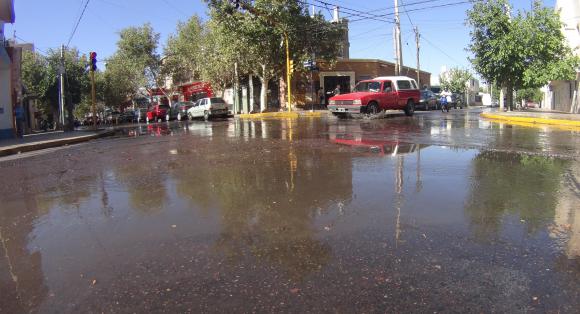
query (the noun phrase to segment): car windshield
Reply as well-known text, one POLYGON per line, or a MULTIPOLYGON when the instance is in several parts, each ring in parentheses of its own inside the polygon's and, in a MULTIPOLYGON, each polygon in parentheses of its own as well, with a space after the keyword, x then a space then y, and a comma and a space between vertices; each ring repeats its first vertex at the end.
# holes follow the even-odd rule
POLYGON ((441 88, 437 87, 431 87, 431 90, 432 92, 437 94, 441 92, 441 88))
POLYGON ((361 82, 356 85, 355 90, 357 92, 379 92, 381 83, 376 81, 371 81, 367 82, 361 82))
POLYGON ((211 103, 225 103, 223 99, 221 98, 211 98, 211 103))
POLYGON ((169 105, 160 105, 159 108, 162 109, 169 109, 169 105))

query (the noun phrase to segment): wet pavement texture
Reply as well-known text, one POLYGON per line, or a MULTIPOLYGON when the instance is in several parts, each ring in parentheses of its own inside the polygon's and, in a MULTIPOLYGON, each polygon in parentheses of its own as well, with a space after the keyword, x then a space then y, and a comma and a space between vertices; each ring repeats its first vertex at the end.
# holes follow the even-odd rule
POLYGON ((414 312, 530 312, 579 313, 580 309, 580 194, 580 141, 577 131, 522 127, 480 120, 477 111, 455 110, 448 114, 433 112, 382 120, 342 120, 330 119, 193 121, 154 124, 122 129, 118 136, 45 153, 0 160, 0 313, 251 312, 366 312, 391 313, 414 312))

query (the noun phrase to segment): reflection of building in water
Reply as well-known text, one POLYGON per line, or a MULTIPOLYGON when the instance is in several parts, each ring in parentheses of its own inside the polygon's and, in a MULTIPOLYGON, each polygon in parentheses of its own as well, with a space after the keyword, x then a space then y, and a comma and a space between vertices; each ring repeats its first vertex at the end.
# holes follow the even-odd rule
POLYGON ((34 225, 34 220, 38 212, 35 198, 31 195, 23 201, 3 201, 0 216, 0 313, 22 313, 35 312, 47 294, 48 289, 44 283, 44 277, 42 271, 42 257, 39 251, 29 251, 28 244, 34 225))
POLYGON ((562 245, 568 258, 576 258, 580 257, 580 210, 578 206, 580 202, 579 192, 577 188, 577 183, 580 178, 580 167, 576 164, 572 168, 570 172, 565 175, 560 190, 559 201, 556 207, 556 211, 554 221, 555 225, 551 232, 551 236, 557 239, 564 239, 562 245))

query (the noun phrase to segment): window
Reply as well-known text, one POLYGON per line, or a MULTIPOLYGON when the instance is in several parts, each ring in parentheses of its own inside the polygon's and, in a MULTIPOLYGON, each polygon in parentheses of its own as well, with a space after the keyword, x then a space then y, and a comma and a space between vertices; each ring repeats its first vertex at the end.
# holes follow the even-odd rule
POLYGON ((381 83, 376 81, 368 81, 364 82, 360 82, 360 83, 356 85, 355 90, 357 92, 378 92, 380 91, 381 83))
POLYGON ((418 89, 418 87, 415 81, 414 80, 410 82, 412 82, 412 85, 414 89, 418 89))
POLYGON ((392 86, 391 82, 384 82, 383 85, 383 92, 388 92, 392 91, 392 86))
POLYGON ((398 90, 408 90, 413 89, 411 84, 410 81, 406 80, 401 80, 397 81, 398 90))

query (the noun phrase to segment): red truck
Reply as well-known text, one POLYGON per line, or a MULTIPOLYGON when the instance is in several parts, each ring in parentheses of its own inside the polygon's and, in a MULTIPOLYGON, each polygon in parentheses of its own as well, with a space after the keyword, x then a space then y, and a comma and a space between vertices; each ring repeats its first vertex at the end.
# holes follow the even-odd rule
POLYGON ((328 109, 333 115, 341 117, 350 114, 375 114, 385 110, 403 110, 407 116, 413 116, 415 109, 415 104, 419 103, 420 99, 420 91, 415 80, 411 78, 402 76, 391 76, 389 77, 378 77, 374 79, 361 81, 357 84, 352 93, 337 95, 329 99, 328 109))
POLYGON ((146 123, 153 122, 160 120, 165 120, 168 112, 169 112, 169 105, 163 104, 156 104, 150 108, 151 109, 147 111, 146 118, 146 123))

